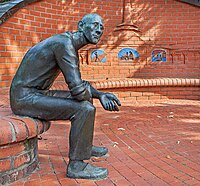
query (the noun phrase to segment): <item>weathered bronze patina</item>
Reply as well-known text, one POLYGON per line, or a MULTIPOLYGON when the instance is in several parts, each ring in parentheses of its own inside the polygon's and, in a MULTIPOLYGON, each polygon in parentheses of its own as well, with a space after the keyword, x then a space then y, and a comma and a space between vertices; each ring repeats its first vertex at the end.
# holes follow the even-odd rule
POLYGON ((35 45, 28 51, 24 57, 12 82, 10 93, 12 111, 17 115, 28 116, 45 120, 70 120, 72 124, 71 127, 69 139, 70 143, 69 156, 69 163, 67 169, 67 177, 89 179, 102 179, 106 177, 108 173, 107 169, 93 166, 83 161, 89 159, 93 156, 103 156, 108 152, 107 148, 93 146, 93 137, 95 114, 95 108, 92 103, 92 99, 95 98, 99 99, 104 109, 111 111, 119 111, 118 106, 120 106, 120 102, 114 94, 101 92, 92 87, 89 82, 82 80, 79 67, 78 50, 88 44, 97 44, 103 33, 104 28, 102 18, 96 14, 87 14, 78 24, 78 32, 67 32, 53 36, 35 45), (52 84, 60 72, 62 72, 70 91, 49 90, 52 84))

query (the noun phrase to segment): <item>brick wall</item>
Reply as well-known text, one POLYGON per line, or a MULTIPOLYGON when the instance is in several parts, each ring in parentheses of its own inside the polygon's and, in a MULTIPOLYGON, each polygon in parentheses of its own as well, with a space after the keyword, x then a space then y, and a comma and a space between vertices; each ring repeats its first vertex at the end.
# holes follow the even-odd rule
MULTIPOLYGON (((197 7, 171 0, 162 0, 140 1, 136 1, 132 4, 125 0, 125 7, 123 8, 123 0, 103 1, 91 0, 83 1, 77 0, 71 1, 61 0, 57 1, 49 0, 44 0, 31 4, 20 10, 0 26, 0 87, 8 87, 25 52, 32 46, 50 36, 68 30, 75 31, 77 27, 77 22, 86 14, 92 12, 98 13, 103 17, 105 24, 105 31, 100 43, 96 46, 91 45, 85 48, 81 51, 89 58, 91 51, 96 48, 103 49, 107 54, 107 59, 106 63, 96 63, 83 60, 81 68, 83 79, 91 80, 98 79, 129 77, 193 77, 198 78, 200 74, 200 59, 199 50, 200 42, 199 7, 197 7), (140 58, 137 60, 126 62, 120 61, 117 56, 120 49, 125 47, 130 47, 134 48, 139 52, 140 58), (167 54, 167 62, 151 62, 151 52, 157 48, 162 48, 166 50, 167 54), (125 22, 137 25, 141 32, 137 33, 130 29, 126 29, 116 30, 116 26, 123 22, 123 14, 125 22)), ((62 76, 58 76, 58 81, 63 81, 62 76)))
POLYGON ((161 87, 152 87, 146 88, 148 87, 126 88, 122 88, 110 89, 102 90, 104 89, 101 90, 111 92, 113 93, 119 98, 121 102, 141 101, 166 100, 167 99, 184 99, 195 100, 199 100, 200 95, 199 91, 199 87, 165 87, 159 86, 161 87))

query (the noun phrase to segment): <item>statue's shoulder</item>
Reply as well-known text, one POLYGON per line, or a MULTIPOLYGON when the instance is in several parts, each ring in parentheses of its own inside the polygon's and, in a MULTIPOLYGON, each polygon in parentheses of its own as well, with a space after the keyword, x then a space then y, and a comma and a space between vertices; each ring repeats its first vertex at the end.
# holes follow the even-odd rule
POLYGON ((68 31, 60 34, 57 34, 71 39, 72 37, 72 32, 68 31))
POLYGON ((72 40, 72 33, 68 31, 68 32, 63 33, 55 35, 55 37, 58 37, 64 40, 72 40))
POLYGON ((66 45, 67 44, 71 44, 73 42, 72 33, 70 32, 64 32, 66 33, 62 33, 54 35, 52 39, 54 40, 54 42, 66 45))
POLYGON ((51 46, 51 50, 52 48, 54 52, 62 53, 62 51, 65 53, 69 51, 73 51, 74 50, 73 37, 72 33, 70 32, 67 32, 63 33, 57 34, 53 36, 50 38, 49 38, 48 42, 48 46, 51 46))

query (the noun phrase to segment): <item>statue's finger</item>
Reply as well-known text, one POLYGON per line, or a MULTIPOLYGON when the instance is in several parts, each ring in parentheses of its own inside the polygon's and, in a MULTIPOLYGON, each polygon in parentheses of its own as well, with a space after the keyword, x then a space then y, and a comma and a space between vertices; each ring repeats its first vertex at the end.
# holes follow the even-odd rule
POLYGON ((114 111, 119 111, 119 109, 117 105, 115 103, 114 107, 114 111))
POLYGON ((107 106, 106 103, 102 103, 104 109, 107 110, 107 106))
POLYGON ((112 105, 111 102, 108 103, 109 107, 109 111, 113 111, 112 105))
POLYGON ((112 100, 110 103, 112 110, 113 111, 115 111, 115 104, 112 100))
POLYGON ((117 97, 114 95, 113 98, 119 107, 120 105, 121 107, 121 104, 117 97))
POLYGON ((109 105, 110 104, 106 103, 106 110, 109 110, 109 105))

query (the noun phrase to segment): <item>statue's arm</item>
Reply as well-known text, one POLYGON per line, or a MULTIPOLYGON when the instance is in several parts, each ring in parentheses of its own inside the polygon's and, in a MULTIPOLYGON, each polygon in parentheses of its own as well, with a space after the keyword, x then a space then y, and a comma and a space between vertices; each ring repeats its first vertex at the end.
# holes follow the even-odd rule
POLYGON ((96 98, 99 99, 102 105, 105 110, 114 111, 119 111, 118 105, 119 106, 121 106, 121 104, 117 97, 113 94, 112 93, 102 92, 95 89, 89 82, 85 81, 84 82, 86 88, 87 86, 87 88, 91 94, 92 96, 92 98, 96 98))
POLYGON ((92 98, 100 99, 100 96, 105 93, 100 91, 99 91, 92 86, 91 83, 85 80, 83 80, 85 86, 91 94, 92 98))
POLYGON ((62 46, 59 45, 56 50, 55 52, 56 60, 57 58, 57 63, 63 74, 66 82, 70 90, 70 92, 73 98, 79 101, 83 101, 88 100, 88 102, 91 98, 91 96, 89 92, 86 87, 85 87, 81 78, 81 76, 79 66, 79 60, 76 52, 72 44, 70 43, 68 43, 67 45, 62 44, 62 46))

